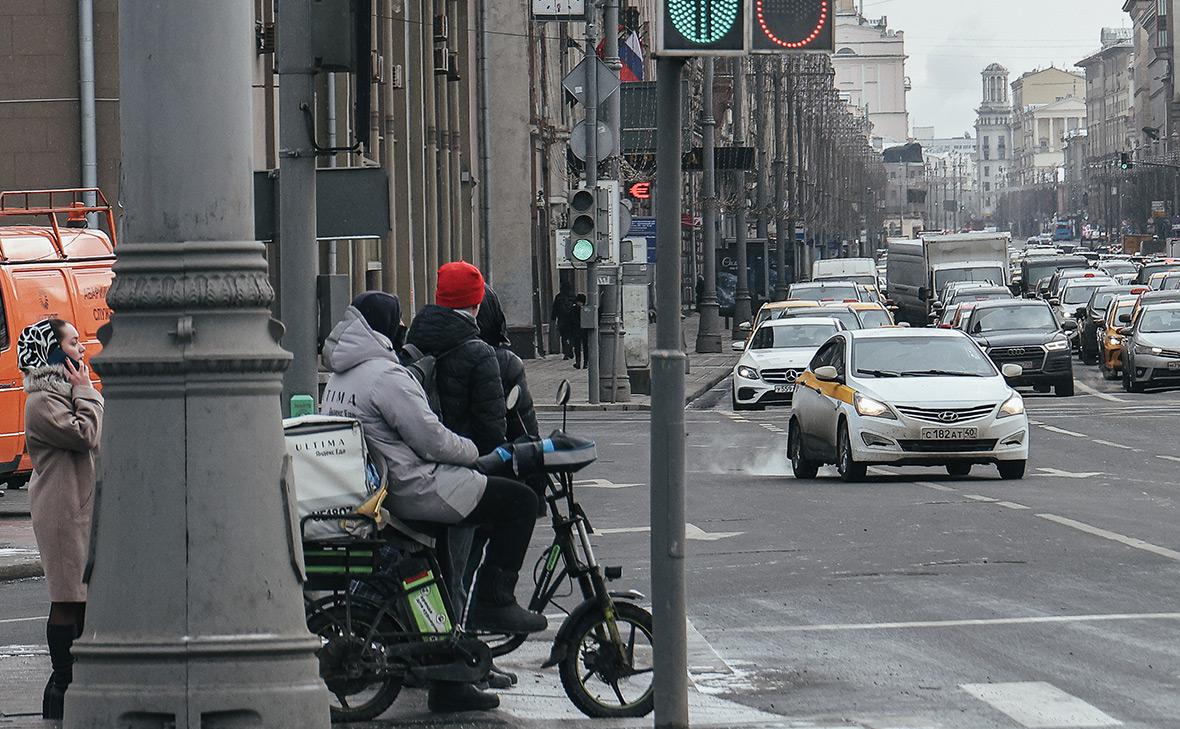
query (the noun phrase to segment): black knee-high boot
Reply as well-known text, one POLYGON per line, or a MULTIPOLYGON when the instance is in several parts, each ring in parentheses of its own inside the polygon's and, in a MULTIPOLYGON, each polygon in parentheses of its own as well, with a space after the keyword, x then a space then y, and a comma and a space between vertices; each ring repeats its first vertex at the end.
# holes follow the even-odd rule
POLYGON ((71 651, 72 644, 79 633, 79 626, 71 624, 61 625, 48 624, 46 632, 52 668, 52 672, 43 694, 43 719, 63 719, 64 699, 65 692, 72 680, 73 674, 72 668, 74 660, 71 651))

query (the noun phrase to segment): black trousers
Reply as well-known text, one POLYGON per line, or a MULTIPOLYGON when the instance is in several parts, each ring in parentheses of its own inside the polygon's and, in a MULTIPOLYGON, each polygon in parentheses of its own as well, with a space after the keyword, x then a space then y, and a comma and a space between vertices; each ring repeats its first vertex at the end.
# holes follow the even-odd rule
POLYGON ((519 481, 498 477, 488 477, 488 482, 483 496, 474 509, 461 523, 465 525, 478 527, 478 535, 488 539, 483 562, 511 572, 519 572, 537 520, 537 497, 533 489, 519 481))
POLYGON ((577 334, 579 330, 573 329, 561 329, 559 332, 561 343, 561 350, 564 358, 568 359, 574 356, 576 345, 577 334))
POLYGON ((589 337, 592 330, 586 329, 579 329, 575 335, 574 353, 575 363, 587 364, 589 355, 589 337))

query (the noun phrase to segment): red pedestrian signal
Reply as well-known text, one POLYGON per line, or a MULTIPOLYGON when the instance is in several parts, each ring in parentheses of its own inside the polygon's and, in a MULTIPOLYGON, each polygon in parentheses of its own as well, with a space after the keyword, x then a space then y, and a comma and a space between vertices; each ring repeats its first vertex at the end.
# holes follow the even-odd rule
POLYGON ((752 51, 757 52, 835 52, 835 18, 831 0, 754 0, 752 39, 752 51))

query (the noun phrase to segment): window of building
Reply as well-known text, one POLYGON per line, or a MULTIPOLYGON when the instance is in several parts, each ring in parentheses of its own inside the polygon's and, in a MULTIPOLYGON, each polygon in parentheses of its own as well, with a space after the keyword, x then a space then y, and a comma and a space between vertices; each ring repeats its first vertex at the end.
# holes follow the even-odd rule
POLYGON ((984 182, 983 184, 983 188, 985 192, 987 192, 991 190, 991 183, 989 182, 984 182))
POLYGON ((990 166, 985 166, 984 169, 984 176, 986 177, 990 177, 991 175, 991 170, 990 166))
POLYGON ((1168 7, 1170 3, 1170 0, 1157 0, 1157 15, 1162 18, 1168 14, 1168 7))

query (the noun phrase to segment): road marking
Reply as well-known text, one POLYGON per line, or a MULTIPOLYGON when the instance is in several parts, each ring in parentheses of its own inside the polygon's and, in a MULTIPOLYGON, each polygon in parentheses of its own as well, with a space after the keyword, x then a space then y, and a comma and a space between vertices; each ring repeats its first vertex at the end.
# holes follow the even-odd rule
POLYGON ((935 490, 946 492, 957 492, 959 489, 931 482, 915 482, 915 485, 935 490))
POLYGON ((0 619, 0 624, 16 623, 21 622, 42 621, 47 620, 48 616, 35 616, 37 617, 14 618, 4 619, 0 619))
POLYGON ((964 498, 983 503, 997 503, 998 499, 993 498, 979 495, 971 494, 964 494, 963 497, 964 498))
MULTIPOLYGON (((685 535, 687 540, 706 541, 717 541, 721 539, 736 537, 744 534, 746 532, 720 532, 714 533, 708 532, 688 522, 685 526, 685 535)), ((605 528, 595 528, 594 534, 606 535, 650 532, 651 526, 639 526, 637 527, 605 528)))
POLYGON ((1076 386, 1089 394, 1110 402, 1121 403, 1127 402, 1126 400, 1098 390, 1081 381, 1075 380, 1076 386))
POLYGON ((1100 439, 1093 439, 1092 442, 1096 444, 1103 445, 1120 449, 1133 451, 1138 450, 1133 447, 1100 439))
POLYGON ((720 655, 694 626, 691 620, 686 620, 687 654, 688 672, 696 684, 694 674, 705 674, 712 675, 725 674, 732 675, 735 671, 720 655))
POLYGON ((1007 501, 998 501, 995 505, 1014 510, 1028 510, 1030 507, 1018 503, 1007 501))
POLYGON ((1049 425, 1041 425, 1040 427, 1048 431, 1072 437, 1083 438, 1089 438, 1086 434, 1076 432, 1049 425))
POLYGON ((1180 462, 1180 457, 1165 455, 1157 455, 1156 457, 1158 458, 1175 462, 1180 462))
POLYGON ((1090 478, 1106 474, 1099 472, 1082 472, 1078 473, 1066 471, 1054 468, 1039 467, 1037 470, 1044 472, 1039 474, 1033 474, 1037 476, 1078 479, 1090 478))
POLYGON ((1161 556, 1174 561, 1180 562, 1180 552, 1150 543, 1140 539, 1124 535, 1061 516, 1047 513, 1037 515, 1037 517, 1093 535, 1161 556))
POLYGON ((935 628, 948 628, 1038 624, 1077 623, 1144 620, 1180 621, 1180 612, 1160 613, 1071 615, 981 619, 959 619, 901 622, 832 624, 785 626, 780 625, 770 626, 731 628, 726 632, 739 634, 832 632, 935 628))
POLYGON ((1122 723, 1088 703, 1059 689, 1051 684, 1043 682, 1022 682, 1018 683, 966 684, 960 686, 963 690, 1008 716, 1028 729, 1118 726, 1122 723))

